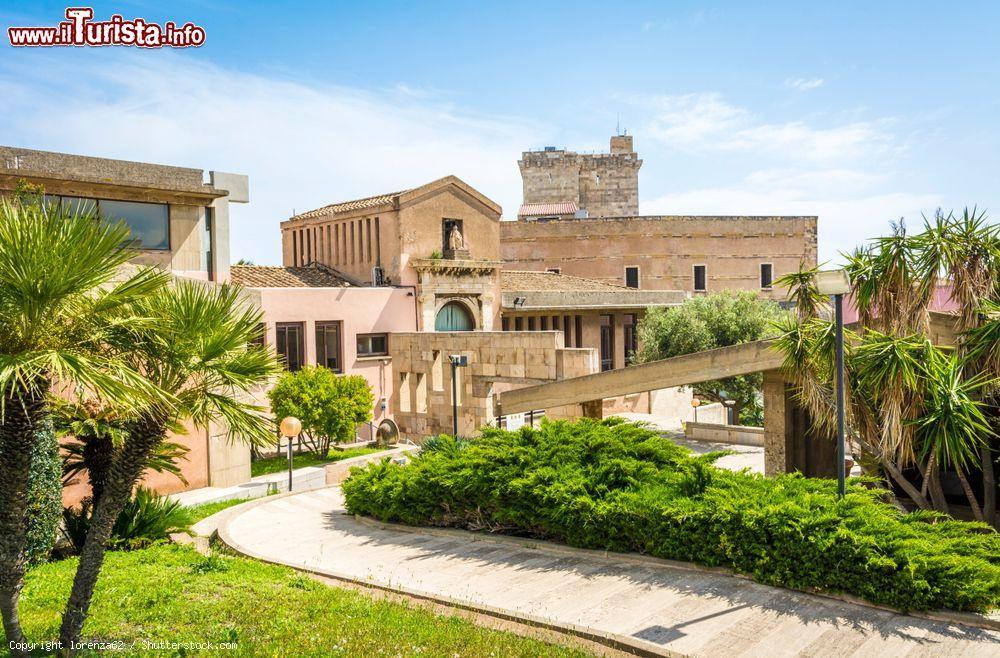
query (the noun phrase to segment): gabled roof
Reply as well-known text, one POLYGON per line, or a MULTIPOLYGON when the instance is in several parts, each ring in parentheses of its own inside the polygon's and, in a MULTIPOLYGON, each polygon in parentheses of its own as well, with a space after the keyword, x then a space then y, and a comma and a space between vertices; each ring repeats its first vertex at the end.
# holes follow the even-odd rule
POLYGON ((502 270, 501 275, 501 291, 506 292, 524 292, 533 291, 556 292, 610 292, 633 291, 634 289, 601 281, 550 272, 530 271, 502 270))
POLYGON ((267 288, 306 287, 318 288, 335 287, 359 287, 358 283, 330 268, 321 264, 315 263, 307 266, 291 267, 244 265, 234 265, 230 267, 230 276, 233 283, 249 288, 267 288))
POLYGON ((499 216, 501 212, 501 207, 474 188, 455 176, 450 175, 414 188, 347 201, 333 203, 319 208, 301 213, 291 217, 289 221, 301 220, 316 217, 356 212, 360 210, 384 208, 397 208, 409 201, 419 199, 440 189, 451 186, 457 188, 471 196, 477 201, 493 210, 499 216))

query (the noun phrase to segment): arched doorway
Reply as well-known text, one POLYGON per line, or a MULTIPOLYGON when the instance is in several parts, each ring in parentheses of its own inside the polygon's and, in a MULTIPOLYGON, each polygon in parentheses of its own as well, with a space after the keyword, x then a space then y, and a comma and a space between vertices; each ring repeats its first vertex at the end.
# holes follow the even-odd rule
POLYGON ((475 324, 471 314, 463 304, 454 301, 447 303, 438 311, 435 322, 435 331, 447 332, 452 331, 473 331, 475 324))

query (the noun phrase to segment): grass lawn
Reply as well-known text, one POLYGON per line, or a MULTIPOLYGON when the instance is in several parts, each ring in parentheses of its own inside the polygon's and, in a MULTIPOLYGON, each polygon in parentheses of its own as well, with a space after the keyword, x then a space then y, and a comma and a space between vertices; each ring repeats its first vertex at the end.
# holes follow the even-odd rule
MULTIPOLYGON (((125 641, 126 655, 329 656, 583 656, 588 654, 506 632, 482 628, 469 621, 397 602, 376 600, 359 592, 329 587, 287 568, 216 554, 206 557, 187 546, 158 545, 144 550, 108 553, 85 629, 85 637, 125 641), (216 649, 195 646, 164 651, 142 646, 144 641, 215 643, 216 649), (237 643, 239 647, 218 647, 219 643, 237 643)), ((21 617, 27 636, 35 642, 57 638, 61 615, 76 566, 76 558, 39 566, 28 573, 21 602, 21 617)))
MULTIPOLYGON (((293 468, 301 468, 311 466, 316 466, 385 450, 384 448, 359 447, 342 450, 331 450, 325 459, 319 457, 311 452, 304 452, 293 456, 293 468)), ((287 470, 287 455, 281 455, 253 461, 251 465, 251 476, 257 476, 279 472, 287 470)))
POLYGON ((251 498, 239 498, 228 500, 201 504, 188 507, 187 509, 190 515, 192 524, 196 523, 218 512, 233 506, 247 502, 251 498))

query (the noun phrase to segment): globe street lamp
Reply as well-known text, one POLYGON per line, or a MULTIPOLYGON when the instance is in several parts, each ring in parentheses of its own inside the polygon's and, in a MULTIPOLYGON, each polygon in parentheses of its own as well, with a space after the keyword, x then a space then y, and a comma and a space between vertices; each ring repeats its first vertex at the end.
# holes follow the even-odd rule
POLYGON ((292 443, 293 438, 298 436, 302 430, 302 425, 300 420, 294 417, 289 416, 284 418, 280 424, 280 431, 282 436, 286 437, 287 441, 288 475, 288 492, 292 491, 293 479, 293 466, 292 443))
POLYGON ((452 385, 453 426, 453 435, 456 439, 458 436, 457 393, 457 368, 468 366, 468 357, 465 355, 449 355, 449 360, 451 365, 452 385))
POLYGON ((694 422, 697 423, 698 421, 698 407, 700 406, 701 402, 699 398, 692 398, 691 405, 693 409, 694 415, 694 422))
POLYGON ((851 283, 848 273, 844 270, 816 272, 814 281, 818 292, 823 295, 832 296, 834 300, 836 329, 835 337, 836 341, 836 375, 837 421, 838 437, 837 456, 838 496, 843 497, 846 491, 846 482, 845 414, 844 371, 843 306, 843 296, 851 291, 851 283))

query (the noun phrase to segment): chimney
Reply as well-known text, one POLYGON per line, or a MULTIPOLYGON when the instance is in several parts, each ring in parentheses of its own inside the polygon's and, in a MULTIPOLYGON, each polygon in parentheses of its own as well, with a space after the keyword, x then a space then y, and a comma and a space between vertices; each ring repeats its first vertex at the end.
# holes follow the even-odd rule
POLYGON ((610 150, 611 154, 616 154, 633 153, 633 139, 632 135, 616 135, 611 137, 610 142, 610 150))

